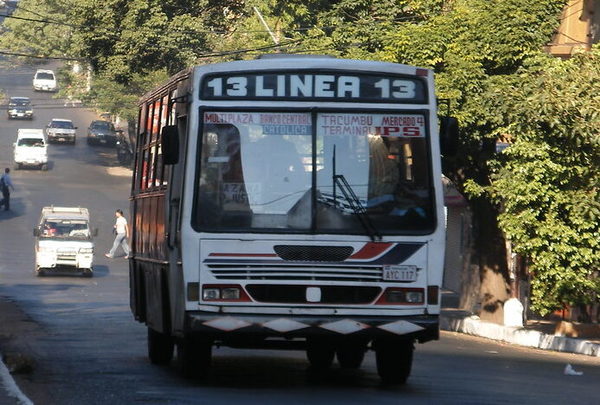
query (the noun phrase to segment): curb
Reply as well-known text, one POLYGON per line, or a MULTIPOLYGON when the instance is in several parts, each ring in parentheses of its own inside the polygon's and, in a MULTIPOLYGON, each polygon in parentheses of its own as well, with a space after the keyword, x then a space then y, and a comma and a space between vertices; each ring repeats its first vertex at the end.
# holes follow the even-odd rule
POLYGON ((446 314, 440 314, 440 329, 444 330, 472 335, 526 347, 592 356, 596 357, 600 357, 600 343, 598 343, 586 340, 546 334, 537 331, 529 330, 519 327, 509 327, 488 322, 482 321, 475 315, 467 316, 466 317, 446 314))
POLYGON ((11 401, 10 404, 16 403, 20 405, 33 405, 33 403, 20 389, 10 373, 10 372, 2 360, 0 355, 0 405, 4 404, 8 404, 8 398, 14 399, 15 403, 11 401), (2 396, 2 389, 6 392, 5 397, 2 396))

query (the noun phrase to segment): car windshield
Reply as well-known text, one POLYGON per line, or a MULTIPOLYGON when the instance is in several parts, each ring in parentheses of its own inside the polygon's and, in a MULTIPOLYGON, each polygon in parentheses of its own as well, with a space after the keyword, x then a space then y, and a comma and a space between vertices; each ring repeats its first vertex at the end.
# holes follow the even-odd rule
POLYGON ((113 124, 105 121, 97 121, 93 123, 92 122, 91 128, 96 130, 113 131, 114 131, 114 127, 113 124))
POLYGON ((72 122, 68 121, 52 121, 50 125, 51 128, 71 129, 73 129, 74 128, 72 122))
POLYGON ((427 147, 427 127, 423 113, 392 113, 388 114, 350 113, 303 113, 205 112, 198 165, 199 173, 195 196, 194 223, 196 229, 214 231, 271 231, 359 234, 378 232, 382 234, 425 233, 434 230, 435 219, 427 147), (369 231, 364 225, 365 216, 372 225, 369 231))
POLYGON ((36 79, 39 80, 53 80, 55 79, 53 74, 52 73, 42 72, 38 72, 36 75, 36 79))
POLYGON ((63 219, 46 219, 41 226, 41 236, 46 237, 61 237, 84 238, 90 238, 90 233, 87 221, 83 220, 63 219))
POLYGON ((21 99, 11 98, 9 102, 9 105, 12 106, 26 106, 30 104, 30 100, 28 99, 21 99))
POLYGON ((44 141, 39 138, 22 138, 18 140, 18 146, 39 147, 43 147, 44 145, 44 141))

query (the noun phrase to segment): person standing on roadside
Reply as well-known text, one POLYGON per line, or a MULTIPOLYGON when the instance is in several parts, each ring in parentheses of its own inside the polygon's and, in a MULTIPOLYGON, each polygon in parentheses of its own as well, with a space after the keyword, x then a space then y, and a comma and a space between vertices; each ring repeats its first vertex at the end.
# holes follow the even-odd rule
POLYGON ((117 209, 115 213, 117 218, 114 227, 116 234, 116 236, 111 250, 104 255, 109 258, 114 258, 117 248, 121 246, 126 256, 124 257, 129 258, 130 250, 127 241, 128 236, 129 238, 129 229, 127 221, 123 214, 123 210, 117 209))
POLYGON ((11 169, 5 167, 4 174, 0 178, 0 191, 2 194, 2 200, 0 200, 0 207, 4 206, 4 210, 6 211, 10 210, 10 188, 14 191, 14 187, 9 174, 11 169))

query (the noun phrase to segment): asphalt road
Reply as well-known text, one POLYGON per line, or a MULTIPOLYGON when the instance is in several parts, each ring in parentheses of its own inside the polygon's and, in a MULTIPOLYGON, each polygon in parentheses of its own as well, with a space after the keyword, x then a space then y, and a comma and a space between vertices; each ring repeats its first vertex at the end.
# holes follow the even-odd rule
POLYGON ((303 352, 215 349, 213 370, 209 377, 202 381, 187 380, 179 376, 174 366, 152 367, 146 357, 145 328, 134 321, 130 313, 127 262, 122 259, 107 260, 103 255, 111 245, 115 208, 128 209, 129 171, 117 166, 114 149, 90 147, 85 142, 85 129, 95 114, 82 108, 66 108, 49 94, 31 92, 31 81, 35 67, 5 68, 0 73, 0 86, 7 94, 33 97, 36 117, 33 121, 9 121, 0 110, 0 168, 12 166, 12 145, 18 127, 43 128, 52 117, 72 119, 79 128, 77 145, 50 145, 49 152, 51 163, 48 171, 20 170, 12 172, 16 190, 12 195, 12 212, 0 211, 0 296, 14 300, 25 314, 21 322, 29 324, 28 328, 15 329, 13 324, 0 325, 1 330, 13 336, 9 344, 35 359, 33 373, 15 376, 21 388, 36 404, 68 405, 91 404, 221 404, 238 403, 261 404, 516 404, 599 404, 600 359, 583 356, 560 354, 513 347, 462 335, 443 333, 440 341, 417 346, 412 376, 404 387, 384 387, 379 384, 373 354, 369 352, 361 370, 344 370, 336 367, 324 375, 312 375, 303 352), (33 227, 43 206, 50 205, 79 205, 89 208, 93 223, 100 231, 96 241, 95 276, 91 279, 72 276, 35 277, 33 271, 33 227), (568 362, 583 376, 564 376, 563 371, 568 362))

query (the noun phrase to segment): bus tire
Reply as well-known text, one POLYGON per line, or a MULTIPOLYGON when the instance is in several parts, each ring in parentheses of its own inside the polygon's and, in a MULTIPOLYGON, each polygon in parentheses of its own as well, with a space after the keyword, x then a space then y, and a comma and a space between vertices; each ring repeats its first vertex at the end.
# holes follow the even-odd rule
POLYGON ((308 338, 307 343, 306 354, 312 370, 325 370, 331 367, 335 354, 335 346, 330 342, 323 339, 312 339, 308 338))
POLYGON ((210 368, 212 356, 212 341, 204 338, 195 338, 185 337, 177 341, 177 358, 179 369, 182 375, 187 378, 201 378, 207 375, 210 368))
POLYGON ((382 382, 385 384, 401 385, 406 383, 411 371, 414 347, 413 340, 405 340, 383 339, 375 342, 375 346, 377 370, 382 382))
POLYGON ((336 351, 336 356, 340 367, 347 369, 356 369, 360 368, 364 359, 365 354, 366 350, 366 345, 360 344, 342 344, 336 351))
POLYGON ((161 365, 165 365, 169 364, 173 356, 174 344, 173 339, 170 335, 156 331, 149 327, 147 329, 147 334, 148 356, 152 364, 161 365))

